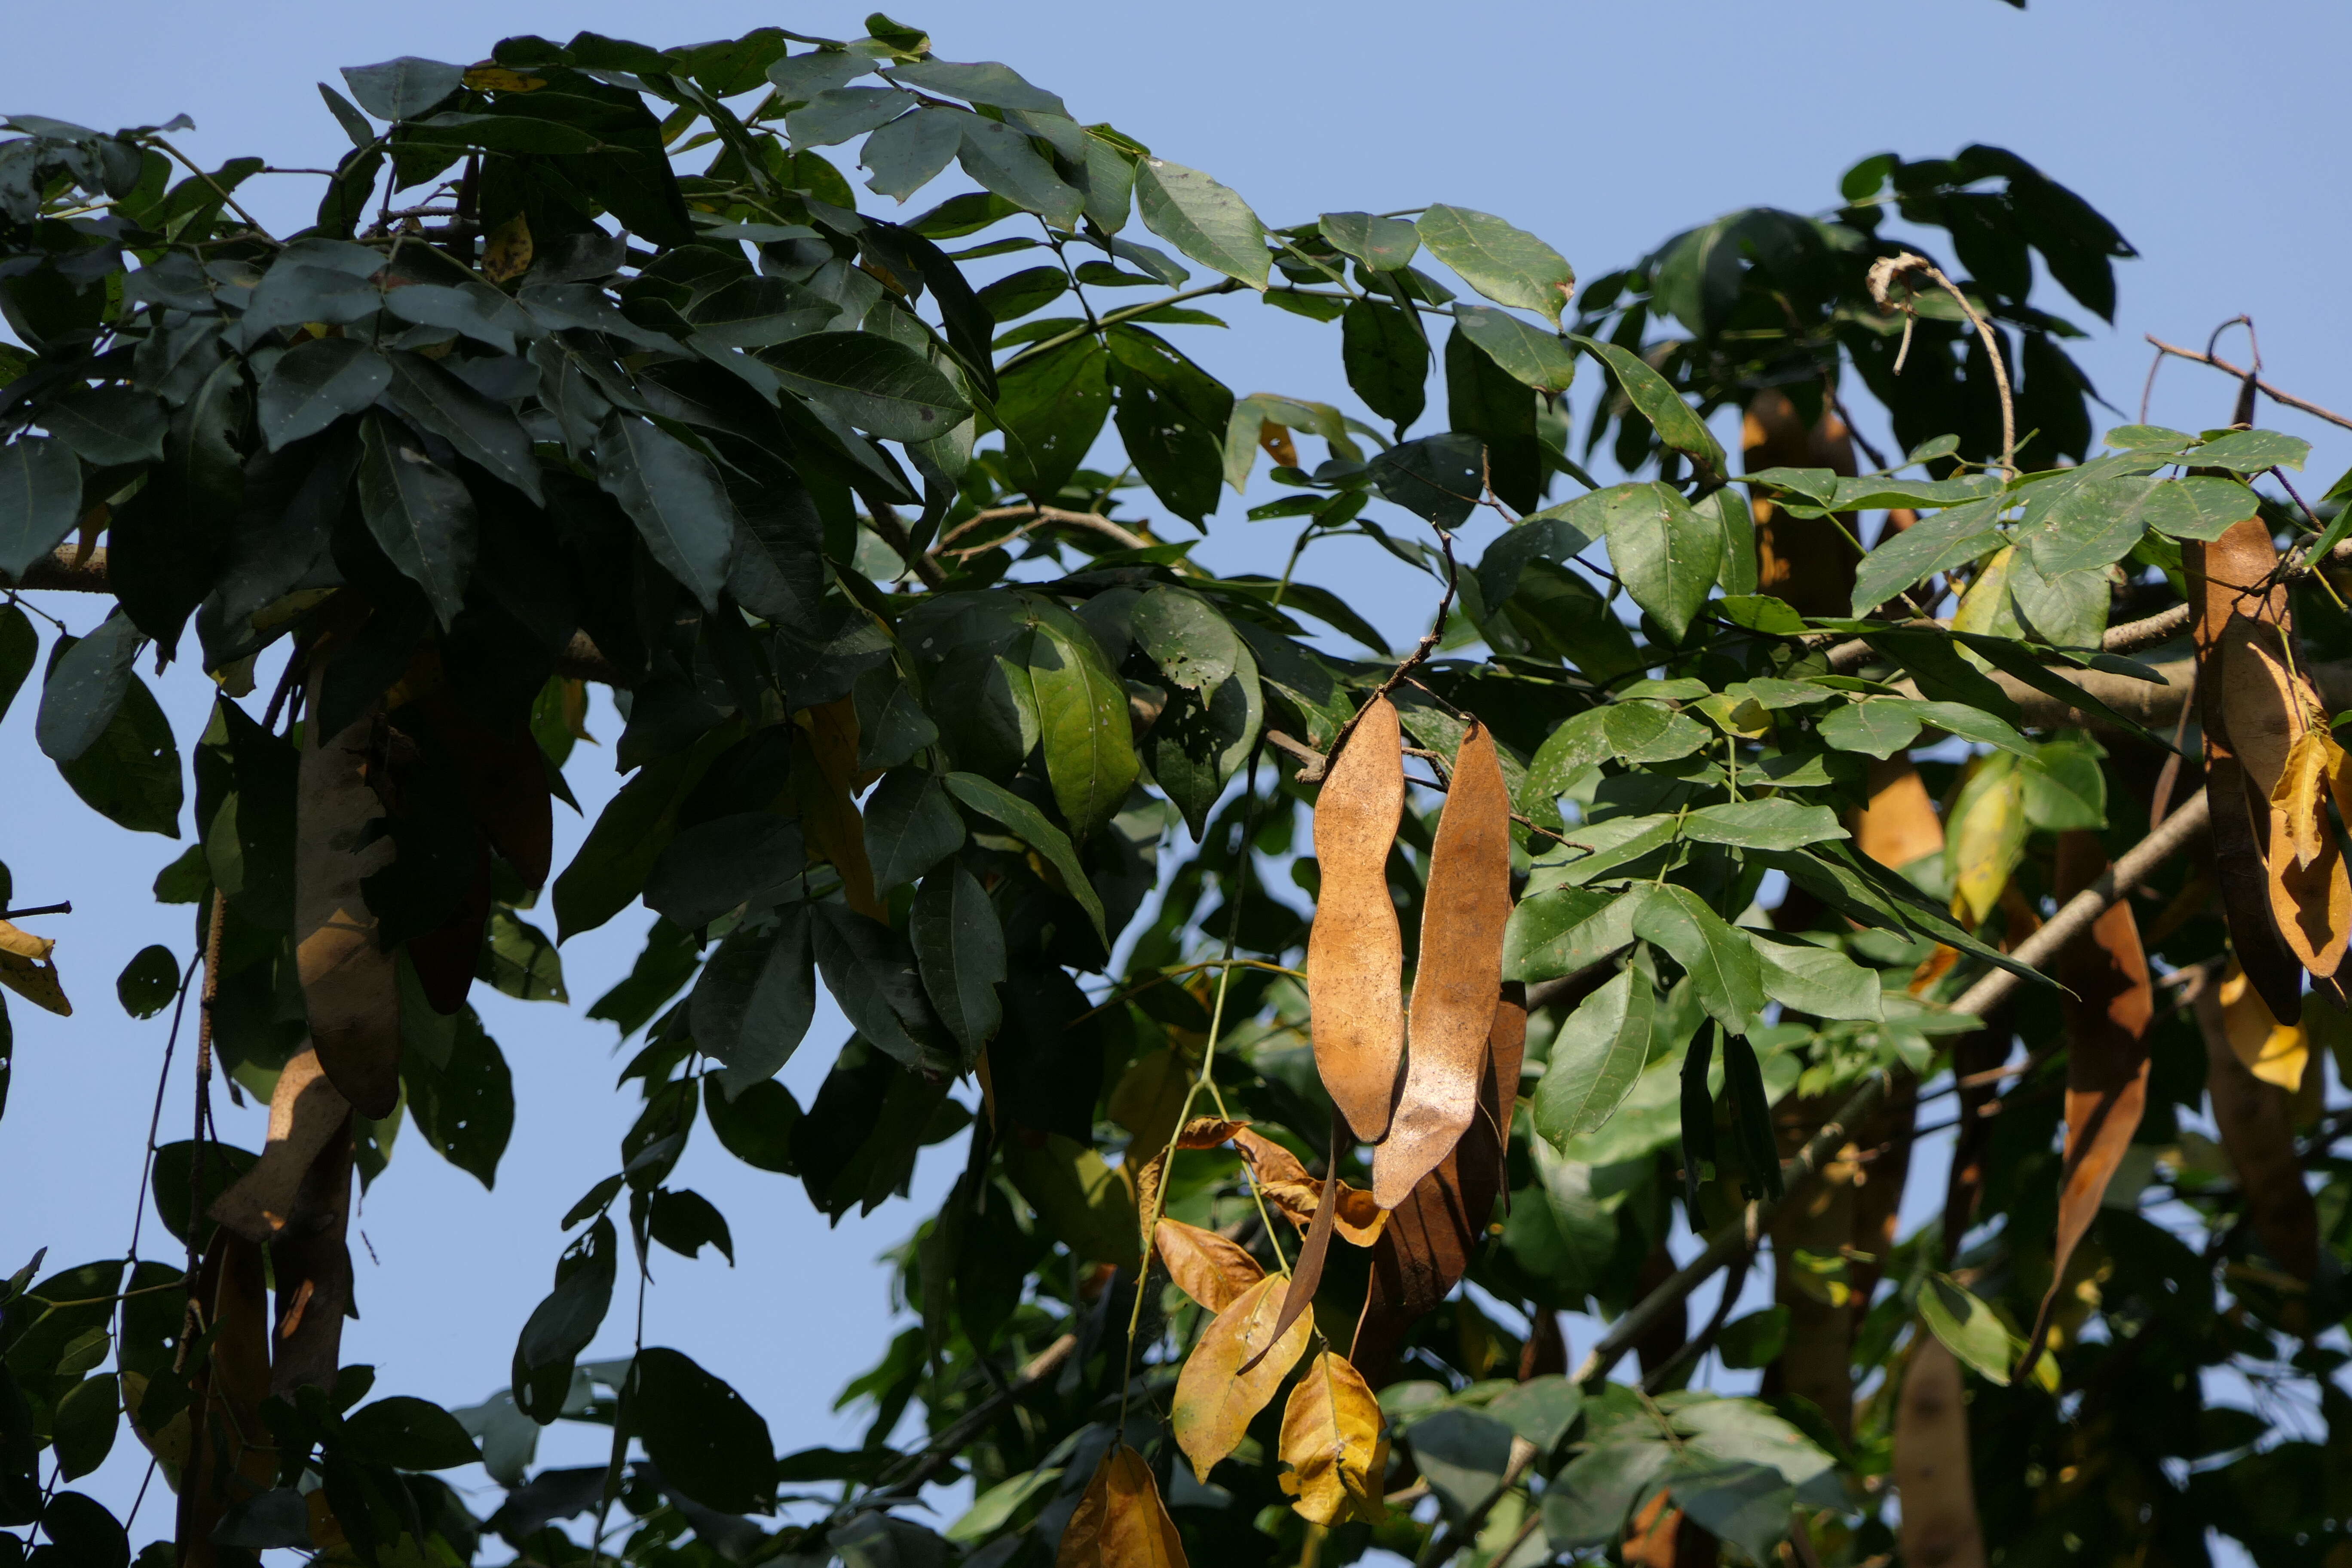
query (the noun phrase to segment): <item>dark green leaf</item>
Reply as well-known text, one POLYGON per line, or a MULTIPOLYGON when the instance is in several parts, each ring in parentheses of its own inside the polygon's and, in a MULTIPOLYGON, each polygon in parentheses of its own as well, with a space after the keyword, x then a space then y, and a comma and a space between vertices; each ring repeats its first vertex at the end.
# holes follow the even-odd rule
POLYGON ((98 467, 117 467, 161 459, 167 421, 162 403, 148 394, 122 384, 79 388, 45 405, 40 419, 47 430, 88 462, 98 467))
POLYGON ((1617 486, 1598 494, 1611 497, 1601 518, 1612 560, 1628 592, 1669 637, 1680 641, 1715 583, 1721 560, 1722 534, 1717 523, 1693 510, 1671 486, 1655 483, 1617 486))
POLYGON ((591 1228, 575 1240, 558 1262, 555 1288, 533 1311, 520 1332, 512 1363, 511 1388, 519 1408, 543 1426, 557 1418, 571 1392, 574 1360, 593 1338, 608 1310, 616 1271, 618 1238, 611 1219, 600 1215, 591 1228))
POLYGON ((1075 838, 1084 840, 1118 810, 1139 771, 1125 688, 1105 662, 1092 637, 1076 621, 1041 620, 1029 645, 1027 669, 1035 697, 1046 771, 1057 804, 1075 838))
POLYGON ((343 68, 341 73, 360 105, 378 119, 396 121, 416 116, 460 89, 465 68, 414 57, 403 57, 376 65, 343 68))
POLYGON ((730 1231, 723 1215, 709 1201, 690 1190, 656 1189, 649 1204, 648 1230, 654 1240, 686 1258, 697 1258, 702 1246, 710 1245, 726 1257, 731 1267, 734 1261, 730 1231))
POLYGON ((13 602, 0 606, 0 719, 5 717, 38 657, 38 637, 24 610, 13 602))
POLYGON ((373 404, 392 380, 391 365, 361 339, 339 337, 307 341, 288 351, 273 363, 260 384, 257 400, 257 423, 268 450, 276 451, 288 442, 321 432, 341 417, 360 412, 373 404))
POLYGON ((1654 426, 1661 441, 1688 457, 1701 479, 1716 481, 1725 478, 1725 458, 1721 447, 1702 420, 1666 378, 1633 353, 1615 344, 1578 334, 1572 340, 1603 358, 1629 402, 1654 426))
POLYGON ((789 1153, 793 1129, 802 1114, 796 1100, 784 1086, 769 1079, 746 1085, 731 1096, 724 1092, 705 1095, 705 1114, 722 1146, 754 1168, 786 1174, 798 1173, 789 1153))
POLYGON ((1507 374, 1528 387, 1548 394, 1564 393, 1573 382, 1577 357, 1570 344, 1555 333, 1544 332, 1506 311, 1460 303, 1453 309, 1458 328, 1507 374))
POLYGON ((781 909, 773 930, 740 928, 725 939, 702 969, 691 994, 689 1016, 697 1047, 723 1066, 718 1080, 723 1092, 739 1095, 778 1072, 797 1048, 813 1016, 815 998, 808 905, 792 904, 781 909))
POLYGON ((1037 808, 1001 785, 977 774, 959 772, 945 775, 947 789, 969 808, 992 819, 1038 852, 1062 878, 1065 890, 1087 912, 1106 947, 1109 942, 1103 908, 1066 836, 1052 825, 1037 808))
POLYGON ((1420 247, 1420 237, 1412 223, 1360 212, 1322 214, 1317 224, 1319 231, 1334 248, 1376 271, 1394 270, 1409 265, 1420 247))
POLYGON ((346 1453, 363 1461, 411 1470, 444 1469, 478 1461, 480 1454, 461 1424, 446 1411, 421 1398, 394 1395, 365 1405, 343 1420, 340 1447, 346 1453))
POLYGON ((81 1380, 57 1400, 51 1420, 51 1436, 61 1479, 74 1480, 98 1468, 111 1449, 120 1425, 121 1405, 114 1374, 102 1373, 81 1380))
POLYGON ((1370 463, 1371 480, 1385 499, 1442 529, 1451 530, 1461 526, 1483 500, 1485 473, 1480 441, 1470 435, 1443 434, 1399 443, 1378 455, 1370 463))
POLYGON ((635 1355, 625 1387, 623 1421, 635 1433, 666 1483, 704 1507, 736 1515, 766 1510, 775 1490, 775 1453, 765 1421, 733 1388, 675 1349, 649 1348, 635 1355))
POLYGON ((119 608, 86 637, 74 639, 61 634, 53 648, 36 724, 36 737, 42 752, 61 765, 74 761, 89 749, 114 721, 133 681, 136 660, 148 640, 119 608))
POLYGON ((783 385, 803 396, 824 403, 855 426, 886 440, 923 441, 946 433, 971 412, 969 404, 942 373, 912 349, 874 332, 819 332, 792 339, 771 349, 761 358, 773 368, 783 385))
POLYGON ((1746 932, 1759 960, 1761 984, 1766 994, 1787 1007, 1822 1018, 1874 1020, 1884 1016, 1879 972, 1863 966, 1835 949, 1773 932, 1751 931, 1746 932))
POLYGON ((1920 731, 1921 721, 1910 703, 1899 699, 1870 698, 1832 710, 1821 719, 1817 727, 1822 740, 1837 750, 1861 752, 1884 759, 1908 746, 1920 731))
POLYGON ((930 1037, 933 1019, 912 957, 903 938, 888 926, 835 903, 814 905, 810 936, 819 970, 836 1004, 863 1037, 902 1066, 933 1068, 942 1065, 930 1037))
POLYGON ((478 546, 474 503, 461 480, 432 462, 417 442, 398 424, 381 415, 371 415, 362 424, 362 456, 357 481, 361 510, 371 533, 394 565, 419 586, 446 628, 460 609, 478 546))
POLYGON ((20 580, 28 565, 44 556, 75 529, 81 510, 81 468, 72 450, 63 440, 24 436, 0 448, 0 574, 20 580))
POLYGON ((696 930, 740 907, 767 908, 782 900, 806 868, 802 826, 763 811, 727 815, 683 830, 661 851, 645 882, 645 902, 684 930, 696 930))
POLYGON ((1689 814, 1682 828, 1685 837, 1744 848, 1793 848, 1809 844, 1850 837, 1831 806, 1804 805, 1784 797, 1774 797, 1710 805, 1689 814))
POLYGON ((154 1016, 168 1005, 178 989, 181 976, 177 959, 169 949, 152 943, 136 953, 121 973, 116 984, 118 998, 127 1014, 140 1019, 154 1016))
POLYGON ((976 879, 961 865, 950 865, 928 876, 918 890, 908 920, 908 935, 923 984, 936 1012, 961 1046, 965 1061, 973 1060, 1000 1027, 1003 1014, 997 988, 1005 975, 1004 937, 996 910, 976 879))
POLYGON ((1497 217, 1470 209, 1440 205, 1424 209, 1415 224, 1422 243, 1438 258, 1480 293, 1498 304, 1535 310, 1557 325, 1576 282, 1573 270, 1562 257, 1545 242, 1497 217))
POLYGON ((1022 359, 1000 375, 1000 394, 994 414, 1005 433, 1008 462, 1015 486, 1041 502, 1050 502, 1068 481, 1099 434, 1111 407, 1108 350, 1089 334, 1042 354, 1022 359))
POLYGON ((655 425, 615 412, 605 422, 598 437, 598 486, 616 499, 632 518, 656 561, 710 612, 717 613, 719 594, 728 579, 739 516, 714 466, 701 454, 655 425))
POLYGON ((940 174, 954 159, 961 144, 964 110, 928 104, 877 131, 864 143, 859 163, 872 173, 867 188, 902 202, 940 174))
POLYGON ((1011 125, 973 115, 959 122, 962 134, 960 160, 966 173, 977 184, 1023 209, 1040 215, 1051 226, 1066 231, 1075 228, 1083 207, 1083 195, 1057 176, 1026 135, 1011 125))
POLYGON ((1402 308, 1368 296, 1350 301, 1342 316, 1343 363, 1349 384, 1372 411, 1402 431, 1418 419, 1424 409, 1431 355, 1429 342, 1402 308))
POLYGON ((558 948, 540 930, 520 918, 510 908, 494 908, 488 918, 477 975, 505 994, 520 1000, 568 1002, 558 948))
POLYGON ((1622 951, 1633 942, 1633 917, 1638 900, 1580 887, 1552 889, 1528 898, 1516 906, 1506 933, 1504 975, 1528 984, 1574 974, 1622 951))
POLYGON ((1745 936, 1726 922, 1693 889, 1670 884, 1654 885, 1644 894, 1633 918, 1634 933, 1669 953, 1690 973, 1701 1005, 1729 1034, 1743 1034, 1763 1010, 1766 1001, 1759 960, 1745 936))
POLYGON ((864 832, 877 891, 884 893, 919 878, 963 845, 964 830, 961 818, 948 799, 936 775, 919 767, 898 767, 888 772, 863 805, 864 832))
POLYGON ((1230 392, 1163 340, 1141 327, 1123 322, 1109 329, 1110 383, 1116 395, 1116 420, 1129 461, 1161 500, 1181 516, 1199 525, 1218 503, 1223 470, 1223 439, 1234 405, 1230 392))
POLYGON ((59 764, 59 772, 84 803, 123 827, 178 838, 178 815, 184 797, 181 758, 168 721, 148 685, 134 674, 129 681, 120 706, 100 736, 72 762, 59 764))
POLYGON ((487 397, 436 363, 415 353, 395 351, 389 358, 394 378, 383 397, 387 405, 415 427, 442 437, 463 457, 521 492, 535 504, 543 504, 538 465, 528 435, 510 408, 487 397))
POLYGON ((512 1077, 502 1053, 470 1007, 462 1007, 451 1021, 446 1058, 436 1062, 421 1049, 404 1049, 401 1065, 407 1106, 422 1138, 449 1163, 475 1176, 488 1189, 493 1187, 497 1167, 510 1138, 514 1118, 512 1077))

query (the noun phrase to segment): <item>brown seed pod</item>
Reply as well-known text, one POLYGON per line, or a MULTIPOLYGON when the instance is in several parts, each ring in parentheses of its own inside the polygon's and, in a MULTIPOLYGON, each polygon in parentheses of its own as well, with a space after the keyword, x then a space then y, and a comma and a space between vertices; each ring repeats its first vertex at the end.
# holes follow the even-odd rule
POLYGON ((1902 1505, 1900 1536, 1903 1561, 1916 1568, 1984 1568, 1987 1556, 1974 1496, 1962 1376, 1956 1356, 1923 1327, 1917 1331, 1896 1410, 1894 1446, 1895 1479, 1902 1505))
POLYGON ((1314 812, 1314 837, 1321 886, 1307 952, 1311 1029, 1318 1072, 1332 1099, 1360 1140, 1377 1141, 1388 1131, 1404 1047, 1402 934, 1385 869, 1402 810, 1403 786, 1401 727, 1395 708, 1382 696, 1367 707, 1321 786, 1314 812))
MULTIPOLYGON (((379 945, 377 921, 362 894, 362 879, 390 861, 394 847, 388 837, 364 841, 369 825, 383 816, 383 804, 369 781, 369 758, 376 716, 371 710, 337 735, 305 733, 299 771, 295 862, 295 952, 311 1037, 320 1064, 333 1085, 362 1115, 387 1116, 398 1100, 400 1044, 398 987, 394 957, 379 945)), ((313 671, 310 711, 315 731, 321 674, 313 671)))
POLYGON ((1474 721, 1460 744, 1430 859, 1417 974, 1412 1001, 1405 1081, 1387 1137, 1373 1152, 1374 1197, 1382 1208, 1394 1208, 1461 1141, 1475 1115, 1486 1068, 1489 1037, 1500 995, 1502 942, 1509 913, 1510 799, 1491 734, 1474 721))

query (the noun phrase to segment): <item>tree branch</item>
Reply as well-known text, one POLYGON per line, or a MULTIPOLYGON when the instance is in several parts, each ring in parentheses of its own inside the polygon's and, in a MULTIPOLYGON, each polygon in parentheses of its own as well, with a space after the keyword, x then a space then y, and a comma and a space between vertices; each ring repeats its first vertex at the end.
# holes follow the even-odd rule
MULTIPOLYGON (((1619 1319, 1594 1346, 1574 1375, 1585 1388, 1597 1387, 1624 1353, 1669 1310, 1728 1262, 1745 1254, 1751 1223, 1760 1229, 1787 1204, 1800 1199, 1822 1167, 1850 1140, 1851 1131, 1875 1110, 1895 1082, 1895 1068, 1879 1068, 1862 1082, 1795 1157, 1782 1165, 1784 1198, 1757 1205, 1753 1215, 1717 1231, 1699 1255, 1619 1319)), ((2209 826, 2208 801, 2201 790, 2088 888, 2070 900, 2011 954, 2027 967, 2041 965, 2209 826)), ((2011 970, 1998 969, 1981 977, 1949 1005, 1950 1012, 1982 1016, 2006 1001, 2023 978, 2011 970)))
POLYGON ((2176 346, 2147 333, 2145 339, 2163 354, 2179 357, 2209 365, 2242 381, 2251 380, 2257 390, 2275 402, 2308 414, 2344 428, 2352 429, 2352 419, 2305 399, 2284 392, 2250 372, 2210 354, 2176 346))

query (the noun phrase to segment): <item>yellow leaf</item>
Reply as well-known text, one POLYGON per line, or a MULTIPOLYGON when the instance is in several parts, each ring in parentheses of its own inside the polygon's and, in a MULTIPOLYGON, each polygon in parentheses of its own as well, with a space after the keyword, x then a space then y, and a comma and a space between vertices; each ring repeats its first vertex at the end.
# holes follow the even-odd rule
POLYGON ((2272 805, 2281 812, 2298 866, 2308 867, 2319 857, 2330 830, 2325 815, 2325 791, 2329 782, 2346 764, 2346 753, 2326 729, 2315 726, 2304 731, 2290 749, 2284 767, 2270 795, 2272 805))
POLYGON ((1193 1300, 1213 1313, 1221 1311, 1265 1277, 1264 1269, 1245 1250, 1223 1236, 1168 1218, 1160 1218, 1155 1231, 1156 1246, 1174 1284, 1193 1300))
POLYGON ((466 86, 476 90, 491 91, 528 92, 546 86, 544 79, 528 76, 498 66, 477 66, 465 72, 463 79, 466 86))
MULTIPOLYGON (((2011 545, 1998 552, 1984 564, 1961 597, 1951 624, 1954 631, 1990 635, 2015 634, 2014 616, 2009 613, 2009 584, 2016 549, 2011 545)), ((1963 654, 1981 668, 1986 662, 1964 648, 1963 654)))
POLYGON ((55 940, 37 937, 0 919, 0 985, 18 993, 35 1005, 59 1016, 70 1016, 72 1010, 49 956, 55 946, 55 940))
POLYGON ((1267 1405, 1307 1347, 1311 1330, 1307 1316, 1297 1318, 1266 1354, 1289 1283, 1285 1277, 1272 1276, 1251 1287, 1223 1310, 1200 1337, 1180 1374, 1170 1413, 1175 1438, 1192 1462, 1197 1479, 1205 1484, 1211 1469, 1240 1443, 1251 1420, 1267 1405), (1240 1370, 1254 1360, 1255 1363, 1246 1374, 1240 1370))
POLYGON ((1056 1568, 1188 1568, 1181 1539, 1164 1506, 1150 1468, 1136 1450, 1123 1444, 1106 1455, 1066 1528, 1056 1558, 1056 1568))
POLYGON ((1983 923, 1995 907, 2022 852, 2026 830, 2024 777, 2006 752, 1984 758, 1963 788, 1953 811, 1953 824, 1946 852, 1953 887, 1952 914, 1972 928, 1983 923))
POLYGON ((1258 438, 1261 448, 1279 466, 1297 468, 1297 455, 1289 429, 1285 426, 1270 420, 1262 420, 1258 438))
POLYGON ((2299 1021, 2292 1026, 2276 1022, 2232 955, 2219 988, 2225 1031, 2234 1056, 2255 1077, 2294 1093, 2301 1086, 2309 1057, 2308 1037, 2299 1021))
POLYGON ((520 276, 531 266, 534 249, 530 230, 523 215, 518 213, 490 231, 486 242, 481 265, 483 275, 492 283, 502 283, 520 276))
POLYGON ((1388 1446, 1378 1400, 1360 1374, 1344 1357, 1328 1349, 1317 1359, 1286 1402, 1279 1455, 1290 1469, 1277 1478, 1285 1492, 1295 1498, 1294 1510, 1307 1520, 1327 1526, 1352 1518, 1377 1524, 1386 1514, 1381 1497, 1388 1446))

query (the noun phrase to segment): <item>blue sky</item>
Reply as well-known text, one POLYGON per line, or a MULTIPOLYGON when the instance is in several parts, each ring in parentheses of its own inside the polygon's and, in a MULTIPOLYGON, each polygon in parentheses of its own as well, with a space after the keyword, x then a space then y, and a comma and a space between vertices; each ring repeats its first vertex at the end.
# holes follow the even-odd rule
MULTIPOLYGON (((2095 330, 2075 353, 2102 393, 2131 417, 2149 361, 2143 332, 2199 345, 2214 324, 2242 310, 2260 323, 2269 378, 2328 406, 2352 407, 2341 262, 2352 227, 2352 170, 2343 157, 2338 68, 2352 26, 2343 6, 2281 0, 2037 3, 2022 14, 1993 0, 1490 4, 1297 8, 1223 0, 1157 7, 1003 2, 909 9, 946 58, 998 58, 1176 161, 1212 171, 1272 222, 1447 201, 1501 214, 1550 239, 1589 278, 1631 260, 1670 234, 1743 205, 1825 208, 1845 167, 1874 151, 1939 156, 1978 140, 2009 147, 2106 212, 2145 258, 2118 265, 2121 307, 2112 331, 2053 296, 2043 302, 2095 330)), ((803 33, 856 36, 863 7, 416 0, 397 8, 256 0, 229 9, 121 0, 97 13, 51 5, 12 16, 0 62, 0 105, 108 127, 192 116, 184 147, 207 164, 250 152, 286 166, 320 166, 345 144, 310 85, 343 67, 407 54, 470 61, 504 34, 593 29, 668 45, 779 24, 803 33)), ((636 1098, 614 1094, 614 1030, 578 1016, 634 956, 641 913, 566 945, 572 1009, 477 998, 518 1079, 518 1128, 491 1194, 407 1139, 360 1217, 359 1304, 345 1358, 376 1363, 386 1386, 463 1405, 503 1385, 515 1330, 549 1283, 562 1210, 612 1165, 636 1098)), ((0 724, 9 786, 0 840, 20 904, 73 899, 75 916, 44 921, 80 1013, 61 1022, 16 1004, 16 1079, 0 1140, 0 1273, 47 1244, 56 1266, 127 1239, 164 1021, 128 1021, 110 996, 113 975, 148 942, 187 952, 190 911, 153 905, 148 883, 183 846, 115 830, 79 805, 33 747, 33 691, 0 724)), ((879 1253, 903 1239, 919 1210, 902 1204, 829 1231, 793 1182, 748 1171, 699 1135, 676 1178, 712 1197, 733 1221, 740 1266, 657 1255, 646 1336, 698 1353, 768 1414, 782 1448, 850 1440, 859 1427, 828 1409, 839 1386, 877 1357, 893 1327, 879 1253)), ((1226 304, 1241 331, 1190 333, 1185 346, 1234 387, 1344 400, 1334 331, 1242 301, 1226 304)), ((1342 543, 1309 566, 1395 637, 1421 629, 1432 595, 1384 555, 1342 543)), ((2231 388, 2212 373, 2174 362, 2157 382, 2151 416, 2189 429, 2226 420, 2231 388)), ((1201 558, 1225 571, 1278 557, 1288 524, 1247 524, 1230 497, 1201 558)), ((2352 457, 2344 431, 2271 407, 2263 419, 2315 441, 2312 482, 2323 489, 2352 457)), ((160 683, 184 750, 202 726, 207 683, 183 666, 160 683)), ((846 1026, 822 1016, 784 1079, 806 1102, 846 1026)), ((284 228, 306 223, 317 182, 289 177, 264 190, 261 216, 284 228)), ((92 1489, 126 1502, 144 1465, 127 1436, 92 1489)), ((616 782, 585 749, 572 771, 591 816, 616 782)), ((79 634, 100 618, 95 599, 48 595, 40 603, 79 634)), ((592 1434, 556 1427, 541 1457, 595 1458, 592 1434)), ((961 1151, 929 1155, 915 1197, 942 1191, 961 1151)), ((226 1135, 258 1145, 259 1110, 222 1109, 226 1135)), ((165 1137, 185 1122, 185 1073, 173 1085, 165 1137)), ((599 1352, 625 1351, 625 1311, 617 1310, 599 1352)), ((134 1542, 169 1528, 152 1496, 134 1542)), ((592 726, 609 742, 619 725, 601 699, 592 726)), ((559 864, 583 826, 560 823, 559 864)))

